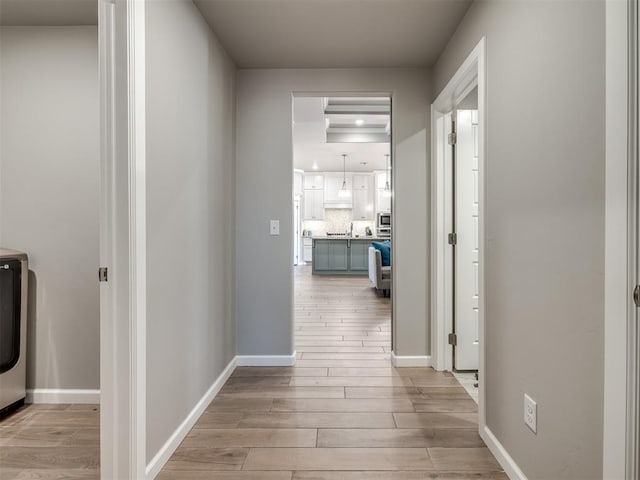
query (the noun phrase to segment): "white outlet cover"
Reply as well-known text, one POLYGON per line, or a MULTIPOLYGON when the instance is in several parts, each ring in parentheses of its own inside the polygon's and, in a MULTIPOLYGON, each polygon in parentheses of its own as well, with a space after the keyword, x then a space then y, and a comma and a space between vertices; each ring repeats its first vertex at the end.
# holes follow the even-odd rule
POLYGON ((524 393, 524 422, 527 427, 535 433, 537 433, 537 403, 528 395, 524 393))
POLYGON ((271 220, 270 223, 270 235, 280 235, 280 227, 279 220, 271 220))

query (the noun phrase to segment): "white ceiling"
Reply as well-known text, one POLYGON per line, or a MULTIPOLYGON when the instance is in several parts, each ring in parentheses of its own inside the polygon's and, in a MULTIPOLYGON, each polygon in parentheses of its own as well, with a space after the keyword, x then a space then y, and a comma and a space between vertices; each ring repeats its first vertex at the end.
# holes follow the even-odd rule
POLYGON ((194 0, 225 48, 240 68, 352 68, 375 67, 424 67, 433 65, 473 0, 194 0))
POLYGON ((318 166, 318 171, 342 171, 343 167, 342 153, 348 155, 346 165, 347 171, 367 172, 375 170, 384 170, 386 163, 385 154, 390 153, 390 143, 326 143, 326 131, 324 111, 322 98, 305 98, 295 97, 294 102, 294 119, 293 134, 294 168, 312 172, 314 163, 318 166), (360 162, 366 162, 365 166, 360 162))
POLYGON ((98 0, 0 0, 0 25, 5 26, 61 26, 84 25, 98 25, 98 0))

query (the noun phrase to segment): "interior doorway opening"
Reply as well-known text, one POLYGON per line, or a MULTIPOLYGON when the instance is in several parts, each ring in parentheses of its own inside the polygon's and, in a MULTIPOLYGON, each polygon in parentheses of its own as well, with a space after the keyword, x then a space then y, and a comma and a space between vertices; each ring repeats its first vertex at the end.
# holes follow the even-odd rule
POLYGON ((392 343, 391 334, 392 299, 391 270, 393 176, 392 171, 392 152, 391 97, 387 95, 342 96, 327 94, 293 96, 293 189, 294 235, 293 243, 295 344, 298 366, 326 368, 390 367, 392 343))
MULTIPOLYGON (((68 2, 52 1, 35 8, 25 8, 24 1, 3 5, 0 26, 0 112, 0 158, 0 250, 9 258, 19 257, 25 269, 13 269, 13 278, 3 275, 1 311, 6 309, 7 286, 20 296, 26 319, 10 334, 18 338, 15 361, 1 369, 3 376, 11 377, 10 385, 0 378, 0 393, 11 391, 13 404, 7 405, 3 394, 0 409, 9 407, 0 420, 3 431, 3 453, 12 460, 2 470, 9 477, 25 475, 57 478, 82 468, 84 475, 97 477, 100 473, 101 399, 101 291, 98 274, 101 238, 105 233, 101 207, 100 119, 101 115, 100 59, 98 0, 68 9, 68 2), (33 461, 40 456, 55 458, 53 462, 33 461)), ((0 262, 0 269, 7 272, 13 262, 0 262)))
POLYGON ((480 434, 485 430, 484 389, 485 359, 484 340, 484 293, 485 210, 486 120, 485 42, 483 38, 448 83, 432 105, 432 199, 431 250, 432 348, 434 368, 442 371, 465 372, 456 376, 478 404, 480 434))

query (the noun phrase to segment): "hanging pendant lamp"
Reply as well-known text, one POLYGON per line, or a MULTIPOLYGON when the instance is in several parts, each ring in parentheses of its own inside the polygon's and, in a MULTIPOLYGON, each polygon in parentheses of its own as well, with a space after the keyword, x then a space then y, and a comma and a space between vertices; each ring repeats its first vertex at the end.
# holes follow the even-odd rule
POLYGON ((385 155, 386 159, 386 181, 385 183, 383 195, 386 197, 390 197, 392 192, 391 186, 390 183, 390 174, 389 176, 390 168, 390 161, 389 163, 390 155, 388 154, 385 155))
POLYGON ((338 193, 338 196, 342 198, 346 198, 351 196, 351 193, 347 186, 346 179, 346 159, 347 155, 346 154, 342 154, 343 160, 343 183, 341 188, 338 193))

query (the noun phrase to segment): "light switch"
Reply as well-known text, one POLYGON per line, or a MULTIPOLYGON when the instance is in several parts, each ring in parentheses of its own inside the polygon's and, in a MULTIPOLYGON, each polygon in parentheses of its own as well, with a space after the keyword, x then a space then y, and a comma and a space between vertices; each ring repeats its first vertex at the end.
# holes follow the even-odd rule
POLYGON ((279 220, 271 220, 270 223, 270 235, 280 235, 280 229, 279 220))

